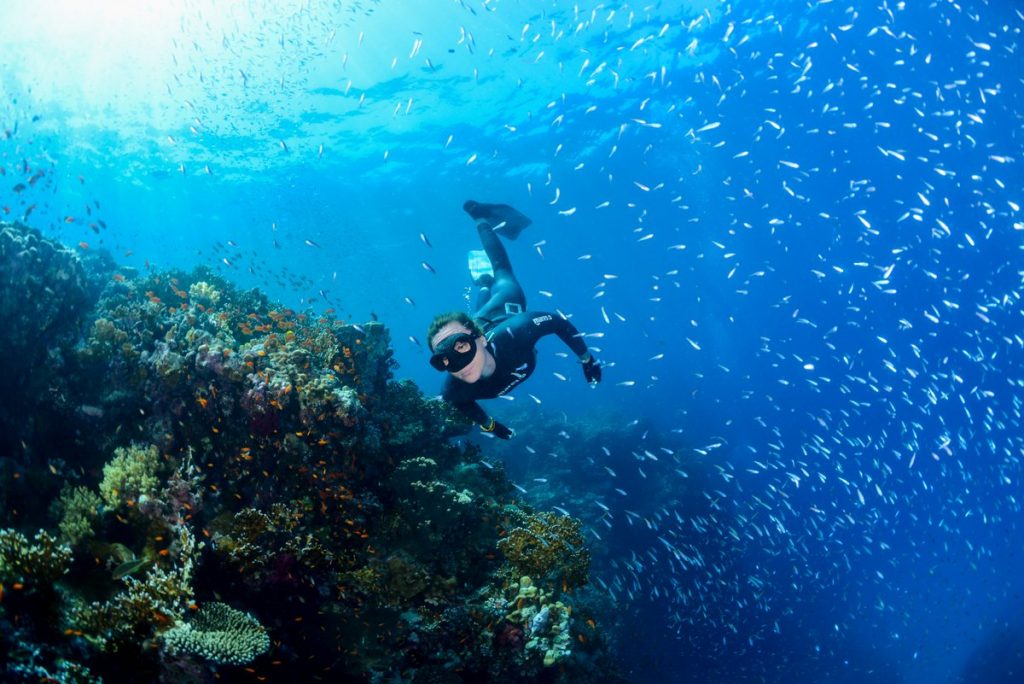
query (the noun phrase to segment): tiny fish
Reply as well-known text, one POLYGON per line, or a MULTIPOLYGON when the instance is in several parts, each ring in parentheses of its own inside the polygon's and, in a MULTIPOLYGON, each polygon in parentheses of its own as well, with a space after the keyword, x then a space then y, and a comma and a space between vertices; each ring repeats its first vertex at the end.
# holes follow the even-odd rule
POLYGON ((421 262, 421 266, 426 270, 433 274, 436 274, 436 271, 428 262, 425 261, 421 262))

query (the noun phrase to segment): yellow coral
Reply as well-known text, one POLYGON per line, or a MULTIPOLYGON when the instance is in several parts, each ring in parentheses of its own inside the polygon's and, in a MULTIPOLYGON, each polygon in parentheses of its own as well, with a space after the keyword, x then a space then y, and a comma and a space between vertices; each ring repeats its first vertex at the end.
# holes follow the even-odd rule
POLYGON ((98 518, 98 512, 102 502, 98 495, 86 487, 75 487, 65 486, 60 495, 55 507, 61 516, 59 527, 62 539, 74 545, 93 536, 95 532, 94 525, 98 518))
POLYGON ((207 307, 214 306, 218 303, 221 297, 221 293, 212 285, 204 281, 198 281, 189 286, 189 298, 193 303, 200 304, 207 307))
POLYGON ((23 534, 12 529, 2 529, 0 533, 0 581, 35 582, 43 585, 51 583, 67 572, 71 565, 72 551, 67 545, 58 543, 57 539, 43 530, 38 531, 32 544, 23 534))
POLYGON ((590 558, 589 552, 584 545, 580 521, 574 518, 546 513, 526 517, 519 526, 511 530, 506 538, 500 541, 497 546, 518 574, 548 579, 556 583, 561 582, 567 589, 581 586, 588 581, 590 558))
POLYGON ((159 450, 154 446, 133 445, 126 447, 120 447, 115 450, 114 458, 103 467, 103 478, 99 487, 101 497, 108 507, 115 509, 124 503, 134 504, 144 497, 154 497, 159 486, 159 480, 156 474, 159 466, 159 450))

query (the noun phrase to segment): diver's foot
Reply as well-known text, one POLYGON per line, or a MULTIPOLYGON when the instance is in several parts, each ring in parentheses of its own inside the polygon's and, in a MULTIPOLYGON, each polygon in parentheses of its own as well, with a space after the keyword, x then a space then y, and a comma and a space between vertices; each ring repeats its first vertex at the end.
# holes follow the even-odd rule
POLYGON ((531 219, 509 205, 481 203, 471 200, 464 202, 463 208, 472 218, 478 221, 483 220, 488 222, 496 234, 511 240, 516 239, 521 232, 532 223, 531 219))

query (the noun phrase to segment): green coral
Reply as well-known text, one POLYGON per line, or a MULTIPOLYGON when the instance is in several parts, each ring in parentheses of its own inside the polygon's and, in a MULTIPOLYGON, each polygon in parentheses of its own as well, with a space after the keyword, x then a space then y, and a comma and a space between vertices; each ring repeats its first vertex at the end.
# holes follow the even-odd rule
POLYGON ((37 531, 32 544, 22 533, 9 528, 0 530, 0 581, 10 581, 42 585, 54 582, 68 571, 72 560, 72 551, 68 545, 60 543, 57 539, 43 530, 37 531))
POLYGON ((115 509, 124 504, 133 505, 155 496, 158 490, 160 482, 157 473, 160 463, 158 449, 154 446, 144 446, 134 444, 128 447, 120 447, 115 450, 114 458, 103 467, 103 478, 99 487, 100 495, 108 507, 115 509))
POLYGON ((581 523, 578 519, 549 513, 541 513, 524 517, 519 526, 510 530, 506 538, 498 542, 497 546, 517 574, 547 579, 557 585, 560 581, 567 590, 587 584, 591 557, 585 546, 581 531, 581 523))
POLYGON ((163 634, 164 648, 171 654, 188 654, 197 655, 216 663, 238 665, 250 662, 270 648, 270 641, 265 628, 250 614, 234 609, 224 603, 210 603, 203 606, 190 621, 177 625, 163 634))
POLYGON ((73 546, 95 535, 95 525, 99 518, 99 509, 102 503, 100 497, 88 488, 80 486, 76 487, 65 486, 62 491, 55 507, 61 518, 59 525, 60 538, 73 546))

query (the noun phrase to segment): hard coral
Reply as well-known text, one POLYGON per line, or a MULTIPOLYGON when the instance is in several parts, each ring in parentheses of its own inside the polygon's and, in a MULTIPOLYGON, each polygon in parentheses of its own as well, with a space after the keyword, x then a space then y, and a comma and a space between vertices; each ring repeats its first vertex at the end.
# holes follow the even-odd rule
POLYGON ((57 539, 43 530, 39 530, 34 538, 34 543, 30 543, 24 535, 14 529, 2 529, 0 533, 0 581, 28 583, 43 585, 52 583, 67 572, 72 560, 72 550, 65 544, 58 543, 57 539))
POLYGON ((72 488, 70 485, 66 485, 54 507, 61 518, 59 528, 62 539, 73 546, 95 535, 95 526, 99 519, 99 510, 102 503, 100 497, 89 489, 81 486, 72 488))
POLYGON ((126 644, 138 643, 154 630, 166 629, 182 619, 192 601, 193 591, 193 578, 202 544, 197 542, 190 529, 185 524, 177 527, 177 537, 167 557, 167 565, 150 568, 141 580, 123 576, 124 588, 105 601, 87 602, 75 597, 66 610, 65 621, 69 629, 80 632, 98 648, 115 650, 126 644))
POLYGON ((510 530, 506 538, 498 542, 497 546, 517 574, 550 580, 555 586, 561 585, 568 589, 582 586, 588 581, 590 557, 581 533, 581 523, 578 519, 549 513, 524 516, 517 527, 510 530))
POLYGON ((192 303, 200 304, 206 307, 211 307, 216 305, 221 299, 221 293, 216 287, 205 281, 196 281, 190 286, 188 291, 189 299, 192 303))
POLYGON ((269 649, 270 641, 265 629, 252 615, 232 608, 225 603, 207 603, 187 622, 175 626, 162 635, 164 647, 171 654, 184 653, 194 654, 219 664, 239 665, 248 663, 269 649))
POLYGON ((99 486, 100 494, 108 507, 115 509, 126 503, 134 504, 156 495, 159 485, 157 473, 159 466, 159 450, 154 446, 143 446, 134 444, 129 447, 120 447, 115 450, 114 458, 103 467, 103 478, 99 486))
POLYGON ((508 621, 521 627, 528 638, 525 644, 525 653, 540 657, 544 667, 548 667, 564 659, 571 654, 572 641, 569 630, 570 624, 570 611, 561 601, 553 601, 550 593, 535 585, 529 576, 520 577, 518 592, 514 600, 515 609, 505 617, 508 621))

